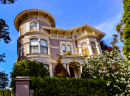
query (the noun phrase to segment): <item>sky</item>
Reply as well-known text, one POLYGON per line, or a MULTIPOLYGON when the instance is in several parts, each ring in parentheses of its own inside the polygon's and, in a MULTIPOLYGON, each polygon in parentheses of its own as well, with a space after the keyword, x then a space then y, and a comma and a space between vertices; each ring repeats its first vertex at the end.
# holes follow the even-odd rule
MULTIPOLYGON (((5 53, 6 57, 3 59, 7 62, 1 62, 0 65, 0 71, 4 71, 6 73, 10 76, 10 72, 12 71, 13 66, 16 61, 17 57, 17 40, 19 36, 18 32, 17 31, 14 26, 14 20, 17 15, 24 10, 29 9, 35 8, 44 10, 50 13, 55 18, 56 22, 56 28, 62 28, 67 29, 75 27, 80 25, 87 24, 98 29, 99 30, 107 34, 106 35, 103 39, 104 40, 106 44, 110 46, 110 42, 112 41, 112 34, 116 34, 116 26, 120 21, 122 19, 123 11, 123 7, 122 0, 18 0, 13 4, 5 4, 7 5, 0 4, 0 18, 4 19, 9 26, 9 30, 11 39, 11 42, 8 44, 4 43, 2 39, 0 42, 0 54, 5 53)), ((119 43, 118 42, 118 46, 123 46, 123 44, 119 43)))

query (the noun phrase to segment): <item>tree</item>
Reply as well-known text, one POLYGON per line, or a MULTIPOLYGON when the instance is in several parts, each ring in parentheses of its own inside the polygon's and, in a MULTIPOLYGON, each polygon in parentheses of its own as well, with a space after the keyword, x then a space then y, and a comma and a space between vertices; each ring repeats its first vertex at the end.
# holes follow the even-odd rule
POLYGON ((15 2, 17 0, 0 0, 0 3, 5 4, 11 4, 15 2))
POLYGON ((8 74, 6 74, 6 73, 2 71, 1 73, 0 71, 0 89, 3 89, 8 86, 8 80, 9 82, 8 78, 8 74))
MULTIPOLYGON (((2 38, 5 43, 9 43, 11 40, 9 36, 9 31, 8 33, 9 27, 6 23, 5 20, 1 19, 0 20, 0 41, 2 38)), ((4 61, 3 62, 5 61, 3 59, 5 56, 4 52, 1 56, 0 54, 0 62, 4 61)))
POLYGON ((130 0, 123 0, 123 6, 124 4, 123 8, 124 7, 123 19, 122 17, 124 25, 123 38, 125 39, 124 42, 124 53, 130 61, 130 0))
POLYGON ((67 71, 63 65, 61 61, 62 57, 62 56, 58 54, 57 65, 55 67, 55 71, 54 76, 57 77, 63 78, 70 77, 67 71))
POLYGON ((111 41, 112 48, 115 50, 118 50, 119 52, 119 48, 120 47, 116 46, 117 41, 118 43, 118 38, 117 40, 118 36, 117 34, 113 34, 113 41, 111 41))
POLYGON ((15 80, 16 76, 29 76, 29 77, 33 76, 38 77, 39 75, 42 79, 43 78, 47 76, 49 76, 49 74, 48 70, 44 67, 43 66, 44 64, 40 62, 33 60, 35 61, 24 60, 20 60, 22 61, 17 61, 19 62, 15 63, 13 68, 12 69, 13 71, 11 73, 11 85, 10 85, 13 89, 14 92, 15 88, 15 80))
POLYGON ((117 24, 116 29, 116 30, 120 36, 120 41, 123 42, 124 42, 123 37, 123 29, 124 31, 123 25, 124 25, 122 20, 121 19, 120 23, 117 24))
MULTIPOLYGON (((9 31, 8 33, 9 27, 6 23, 5 20, 4 21, 1 17, 0 19, 0 40, 3 39, 5 43, 9 43, 11 40, 9 36, 9 31)), ((0 0, 0 3, 3 4, 11 4, 15 2, 17 0, 0 0)), ((4 52, 1 56, 0 54, 0 62, 3 62, 1 61, 5 62, 3 59, 5 56, 4 52)))
POLYGON ((109 52, 112 51, 112 47, 109 46, 105 44, 105 43, 102 39, 100 42, 101 50, 104 50, 105 52, 105 50, 109 52))

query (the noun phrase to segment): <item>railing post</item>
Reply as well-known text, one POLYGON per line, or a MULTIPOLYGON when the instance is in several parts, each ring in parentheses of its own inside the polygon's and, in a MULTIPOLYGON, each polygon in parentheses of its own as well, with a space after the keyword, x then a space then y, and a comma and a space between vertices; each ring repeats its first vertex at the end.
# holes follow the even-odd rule
POLYGON ((16 76, 15 80, 16 84, 16 96, 29 96, 29 92, 30 94, 29 89, 29 83, 30 79, 29 76, 16 76))

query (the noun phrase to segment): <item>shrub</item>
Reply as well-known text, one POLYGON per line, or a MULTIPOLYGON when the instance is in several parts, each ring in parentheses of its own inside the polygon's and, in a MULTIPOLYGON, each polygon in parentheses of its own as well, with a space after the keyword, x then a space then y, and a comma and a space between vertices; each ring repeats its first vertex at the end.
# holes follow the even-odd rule
POLYGON ((57 61, 57 65, 55 67, 55 71, 54 76, 57 77, 63 78, 70 77, 67 70, 65 69, 61 61, 62 58, 61 55, 59 55, 57 61))
POLYGON ((8 89, 3 89, 5 90, 0 90, 0 96, 14 96, 13 92, 12 91, 8 89))
POLYGON ((86 79, 78 78, 79 79, 73 78, 46 78, 42 79, 41 77, 31 77, 32 87, 34 90, 34 95, 37 96, 108 96, 106 92, 106 86, 104 81, 100 79, 97 83, 97 81, 93 79, 94 80, 90 79, 86 79))
POLYGON ((16 76, 30 76, 28 77, 35 76, 36 77, 41 76, 41 78, 43 78, 47 76, 49 76, 49 74, 48 70, 44 67, 43 66, 44 64, 40 62, 34 61, 36 60, 32 61, 27 60, 23 60, 21 61, 17 61, 19 62, 15 63, 13 69, 12 67, 13 71, 11 73, 11 81, 12 79, 11 84, 11 88, 12 86, 14 92, 15 88, 15 80, 16 76))
POLYGON ((108 90, 107 90, 109 94, 110 95, 114 95, 118 94, 118 95, 122 94, 126 95, 128 93, 127 86, 130 82, 130 70, 128 66, 128 62, 127 59, 123 59, 120 53, 116 50, 112 50, 111 52, 105 51, 104 51, 102 55, 96 56, 91 56, 86 58, 86 63, 83 67, 83 71, 81 75, 82 78, 86 78, 97 79, 97 80, 102 78, 104 80, 107 82, 108 90))
POLYGON ((71 51, 67 51, 66 53, 67 55, 71 55, 71 51))

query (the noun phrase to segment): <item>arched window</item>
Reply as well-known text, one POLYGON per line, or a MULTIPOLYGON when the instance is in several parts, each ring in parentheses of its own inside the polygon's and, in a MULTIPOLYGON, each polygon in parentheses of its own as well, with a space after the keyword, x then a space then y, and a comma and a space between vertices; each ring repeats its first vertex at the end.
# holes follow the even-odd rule
POLYGON ((22 55, 22 49, 21 51, 22 47, 21 49, 21 43, 19 46, 19 57, 23 56, 22 55))
POLYGON ((45 64, 42 66, 45 67, 48 71, 49 69, 49 65, 45 64))
POLYGON ((30 30, 37 30, 37 23, 36 22, 32 22, 30 25, 30 30))
POLYGON ((71 45, 67 45, 67 51, 71 51, 71 45))
POLYGON ((62 52, 66 52, 66 48, 64 44, 61 45, 62 49, 62 52))
POLYGON ((97 51, 96 46, 94 42, 90 42, 93 53, 95 56, 97 53, 97 51))
POLYGON ((31 40, 30 41, 30 53, 38 53, 38 39, 33 39, 31 40))
POLYGON ((40 40, 40 47, 41 53, 48 54, 48 50, 47 41, 43 40, 40 40))
POLYGON ((83 43, 81 44, 82 48, 82 51, 83 55, 87 55, 85 54, 89 55, 89 53, 87 43, 83 43))

